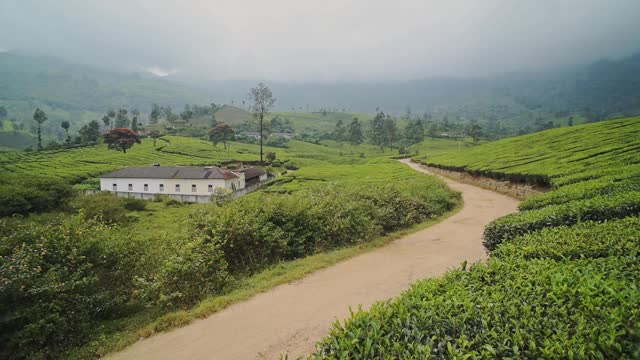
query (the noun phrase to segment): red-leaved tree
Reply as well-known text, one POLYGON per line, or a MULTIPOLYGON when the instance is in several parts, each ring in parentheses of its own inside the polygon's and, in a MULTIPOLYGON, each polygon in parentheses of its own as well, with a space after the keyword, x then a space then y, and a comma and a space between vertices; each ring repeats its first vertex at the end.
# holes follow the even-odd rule
POLYGON ((140 138, 138 134, 132 130, 128 128, 114 128, 109 131, 103 135, 105 144, 108 144, 108 148, 111 149, 120 151, 121 149, 124 153, 136 143, 140 144, 141 142, 140 138))

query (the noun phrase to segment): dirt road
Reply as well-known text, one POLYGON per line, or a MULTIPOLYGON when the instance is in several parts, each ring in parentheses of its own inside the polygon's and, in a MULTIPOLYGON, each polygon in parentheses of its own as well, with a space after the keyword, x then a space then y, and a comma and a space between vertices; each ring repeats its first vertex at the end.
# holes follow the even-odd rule
MULTIPOLYGON (((486 224, 498 217, 516 211, 517 201, 509 197, 473 186, 445 179, 449 186, 463 194, 465 205, 461 211, 438 224, 397 240, 386 246, 314 273, 301 280, 280 286, 184 327, 140 341, 119 353, 112 355, 110 359, 277 359, 281 353, 289 353, 290 358, 311 353, 316 342, 326 335, 333 321, 348 317, 350 305, 354 309, 361 305, 366 308, 375 302, 396 296, 418 279, 441 275, 447 270, 459 266, 465 259, 471 263, 485 258, 486 254, 481 242, 481 235, 486 224)), ((415 170, 425 172, 419 165, 404 161, 415 170)))

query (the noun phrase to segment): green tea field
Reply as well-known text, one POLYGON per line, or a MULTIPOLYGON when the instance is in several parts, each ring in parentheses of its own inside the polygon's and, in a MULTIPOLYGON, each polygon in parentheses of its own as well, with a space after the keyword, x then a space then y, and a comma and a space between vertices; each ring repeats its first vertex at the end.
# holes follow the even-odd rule
POLYGON ((466 150, 442 152, 419 160, 435 166, 521 181, 551 181, 555 190, 528 199, 520 204, 520 211, 498 219, 486 226, 483 243, 492 256, 486 264, 463 265, 442 278, 421 280, 397 299, 376 304, 369 311, 357 311, 347 320, 334 326, 330 335, 318 344, 315 358, 332 359, 349 358, 448 358, 515 358, 637 359, 640 355, 640 259, 640 118, 630 118, 551 130, 490 143, 466 150))

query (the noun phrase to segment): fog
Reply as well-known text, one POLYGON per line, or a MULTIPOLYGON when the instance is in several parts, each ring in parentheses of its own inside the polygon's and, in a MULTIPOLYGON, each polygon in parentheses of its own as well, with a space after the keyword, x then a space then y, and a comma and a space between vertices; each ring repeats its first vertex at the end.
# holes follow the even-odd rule
POLYGON ((131 71, 145 71, 161 76, 169 75, 202 79, 257 79, 287 81, 397 80, 437 76, 480 76, 522 70, 534 70, 627 55, 640 49, 640 1, 634 0, 531 0, 467 0, 402 0, 388 1, 366 0, 324 0, 320 1, 278 0, 267 1, 231 0, 206 1, 124 0, 99 1, 75 0, 56 1, 2 0, 0 4, 0 49, 17 50, 57 56, 83 63, 131 71))

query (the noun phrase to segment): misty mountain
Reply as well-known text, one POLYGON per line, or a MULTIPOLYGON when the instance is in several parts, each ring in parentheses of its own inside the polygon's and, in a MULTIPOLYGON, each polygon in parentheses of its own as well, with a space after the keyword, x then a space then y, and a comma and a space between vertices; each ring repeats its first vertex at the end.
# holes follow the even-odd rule
MULTIPOLYGON (((455 121, 474 120, 497 123, 513 132, 541 120, 564 124, 568 116, 576 116, 577 122, 640 114, 640 54, 617 60, 604 60, 592 64, 568 67, 541 72, 517 73, 481 78, 431 78, 408 81, 362 82, 267 82, 277 99, 276 111, 316 111, 320 110, 374 113, 377 109, 397 115, 405 114, 409 110, 415 115, 421 116, 426 112, 435 118, 448 117, 455 121)), ((184 79, 174 76, 161 78, 148 74, 115 72, 74 63, 56 58, 13 53, 0 53, 0 104, 7 108, 10 116, 29 124, 34 107, 43 107, 51 120, 45 125, 60 133, 59 122, 66 119, 72 121, 72 130, 91 119, 98 119, 107 109, 123 107, 147 113, 151 103, 169 105, 178 110, 186 104, 228 103, 246 109, 246 93, 259 80, 217 81, 206 81, 199 79, 184 79)))

